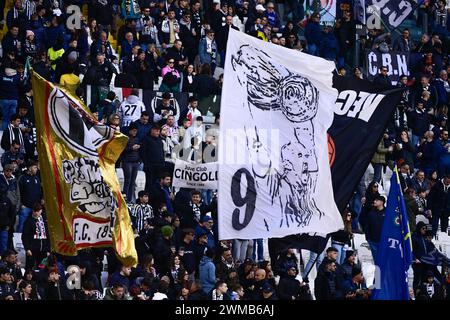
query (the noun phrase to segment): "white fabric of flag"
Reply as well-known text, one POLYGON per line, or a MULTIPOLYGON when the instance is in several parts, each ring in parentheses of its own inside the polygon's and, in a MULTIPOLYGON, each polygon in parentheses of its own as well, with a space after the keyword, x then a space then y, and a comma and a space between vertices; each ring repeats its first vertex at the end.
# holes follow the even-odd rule
POLYGON ((333 62, 268 43, 230 29, 225 67, 221 106, 219 157, 219 183, 218 202, 220 239, 247 239, 281 237, 292 234, 317 232, 324 235, 342 228, 342 220, 334 201, 328 157, 327 131, 333 120, 333 108, 338 93, 332 86, 332 73, 335 67, 333 62))

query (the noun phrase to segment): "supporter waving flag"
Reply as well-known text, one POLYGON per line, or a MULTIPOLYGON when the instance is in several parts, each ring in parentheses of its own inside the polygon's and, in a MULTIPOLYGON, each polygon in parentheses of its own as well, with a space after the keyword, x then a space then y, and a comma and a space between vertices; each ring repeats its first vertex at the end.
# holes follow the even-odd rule
POLYGON ((99 123, 79 100, 44 79, 33 72, 32 83, 34 94, 35 114, 38 137, 38 149, 41 171, 47 174, 42 175, 42 180, 52 248, 55 252, 65 255, 76 255, 81 248, 113 246, 122 264, 130 266, 135 265, 137 261, 132 228, 126 204, 122 195, 115 171, 115 163, 127 143, 127 138, 109 127, 99 123))

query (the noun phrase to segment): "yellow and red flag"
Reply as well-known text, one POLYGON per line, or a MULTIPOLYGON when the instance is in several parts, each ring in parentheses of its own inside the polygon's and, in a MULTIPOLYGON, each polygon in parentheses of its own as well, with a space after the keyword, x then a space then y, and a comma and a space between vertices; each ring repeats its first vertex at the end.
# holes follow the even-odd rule
POLYGON ((38 151, 44 195, 52 248, 57 253, 74 256, 80 248, 113 246, 119 259, 124 265, 131 266, 137 264, 137 256, 134 244, 134 237, 126 204, 120 190, 120 186, 115 171, 115 164, 126 145, 128 138, 124 135, 103 124, 99 123, 82 101, 33 72, 32 83, 38 142, 38 151))

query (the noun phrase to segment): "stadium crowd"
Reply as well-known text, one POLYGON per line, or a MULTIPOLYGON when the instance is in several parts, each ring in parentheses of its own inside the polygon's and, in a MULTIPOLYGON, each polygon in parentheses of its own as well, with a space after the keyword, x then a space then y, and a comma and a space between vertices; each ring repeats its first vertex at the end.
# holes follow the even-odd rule
MULTIPOLYGON (((370 30, 365 38, 355 41, 356 26, 351 7, 339 7, 334 25, 321 26, 319 13, 304 12, 302 1, 270 2, 263 0, 190 0, 124 0, 82 1, 16 0, 0 9, 0 20, 5 27, 1 41, 2 55, 0 70, 0 107, 2 115, 1 163, 3 170, 0 179, 0 299, 13 300, 100 300, 163 300, 292 300, 329 299, 358 300, 371 299, 352 241, 355 234, 364 232, 374 258, 378 249, 385 210, 385 199, 378 190, 383 184, 383 172, 395 162, 400 165, 401 181, 413 236, 414 262, 414 282, 410 299, 432 300, 450 298, 450 276, 429 258, 434 249, 433 239, 439 232, 447 232, 450 213, 450 147, 447 112, 450 101, 449 64, 449 13, 444 1, 428 1, 417 9, 417 26, 426 22, 431 34, 423 34, 420 39, 411 39, 409 29, 402 29, 400 34, 388 32, 383 28, 370 30), (264 41, 335 61, 340 76, 363 78, 364 69, 355 63, 362 60, 353 54, 355 46, 385 52, 396 51, 420 53, 422 58, 407 75, 402 75, 397 85, 407 89, 372 159, 373 180, 367 187, 363 179, 342 216, 346 228, 333 234, 330 247, 319 256, 311 253, 307 262, 293 247, 270 261, 265 260, 263 239, 219 241, 217 235, 217 194, 215 190, 173 189, 171 182, 177 146, 182 146, 184 157, 190 161, 203 161, 202 150, 217 147, 220 115, 215 113, 215 123, 205 128, 202 98, 220 94, 227 40, 230 28, 247 33, 264 41), (91 92, 90 109, 100 121, 127 135, 129 140, 118 164, 124 175, 123 193, 128 204, 139 260, 137 267, 129 268, 120 264, 111 248, 82 249, 77 257, 65 257, 51 252, 36 147, 36 129, 34 125, 33 91, 29 81, 29 64, 37 73, 85 101, 89 85, 91 92), (140 99, 139 88, 165 92, 154 112, 140 99), (68 265, 79 265, 82 288, 70 289, 66 285, 68 265), (26 266, 19 264, 13 242, 13 233, 20 233, 26 253, 26 266), (188 104, 179 115, 170 98, 177 92, 189 92, 188 104), (125 101, 118 101, 110 86, 134 88, 125 101), (78 29, 65 9, 70 5, 78 6, 81 13, 78 29), (146 178, 145 189, 136 193, 136 177, 143 170, 146 178), (309 287, 308 275, 316 259, 317 272, 312 293, 309 287), (102 285, 102 271, 108 271, 106 285, 102 285), (107 270, 102 265, 106 254, 107 270)), ((381 68, 373 82, 391 87, 387 68, 381 68)))

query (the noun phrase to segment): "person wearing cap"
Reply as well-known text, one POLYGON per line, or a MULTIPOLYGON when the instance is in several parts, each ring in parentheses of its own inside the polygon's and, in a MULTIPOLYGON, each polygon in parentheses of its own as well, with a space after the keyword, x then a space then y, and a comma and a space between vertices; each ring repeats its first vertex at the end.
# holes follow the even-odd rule
POLYGON ((432 219, 431 217, 432 230, 434 236, 438 231, 439 221, 440 223, 440 232, 447 232, 449 224, 448 220, 450 215, 450 174, 446 174, 442 179, 438 180, 434 186, 432 187, 428 196, 428 206, 431 211, 432 219))
POLYGON ((135 192, 135 182, 139 168, 141 163, 140 152, 141 145, 138 136, 137 138, 138 128, 135 122, 131 122, 128 128, 128 143, 121 156, 121 166, 123 170, 124 177, 124 181, 123 192, 126 196, 128 202, 130 203, 136 201, 135 192))
POLYGON ((275 290, 269 283, 266 283, 263 287, 262 292, 262 296, 261 300, 264 301, 273 301, 278 300, 275 290))
POLYGON ((373 206, 372 210, 368 213, 367 220, 367 226, 365 230, 366 240, 368 241, 372 254, 373 260, 376 265, 377 254, 381 236, 385 215, 385 198, 382 196, 376 196, 373 202, 373 206))
POLYGON ((145 190, 149 192, 156 179, 162 171, 164 167, 164 157, 163 144, 162 140, 160 136, 160 127, 155 124, 151 128, 148 136, 146 136, 142 142, 141 151, 141 158, 144 163, 144 169, 146 177, 146 181, 145 190))
POLYGON ((214 221, 210 216, 206 214, 201 219, 199 223, 195 229, 196 235, 202 235, 206 233, 208 238, 208 240, 207 244, 209 248, 215 248, 216 246, 213 230, 212 232, 214 221))

